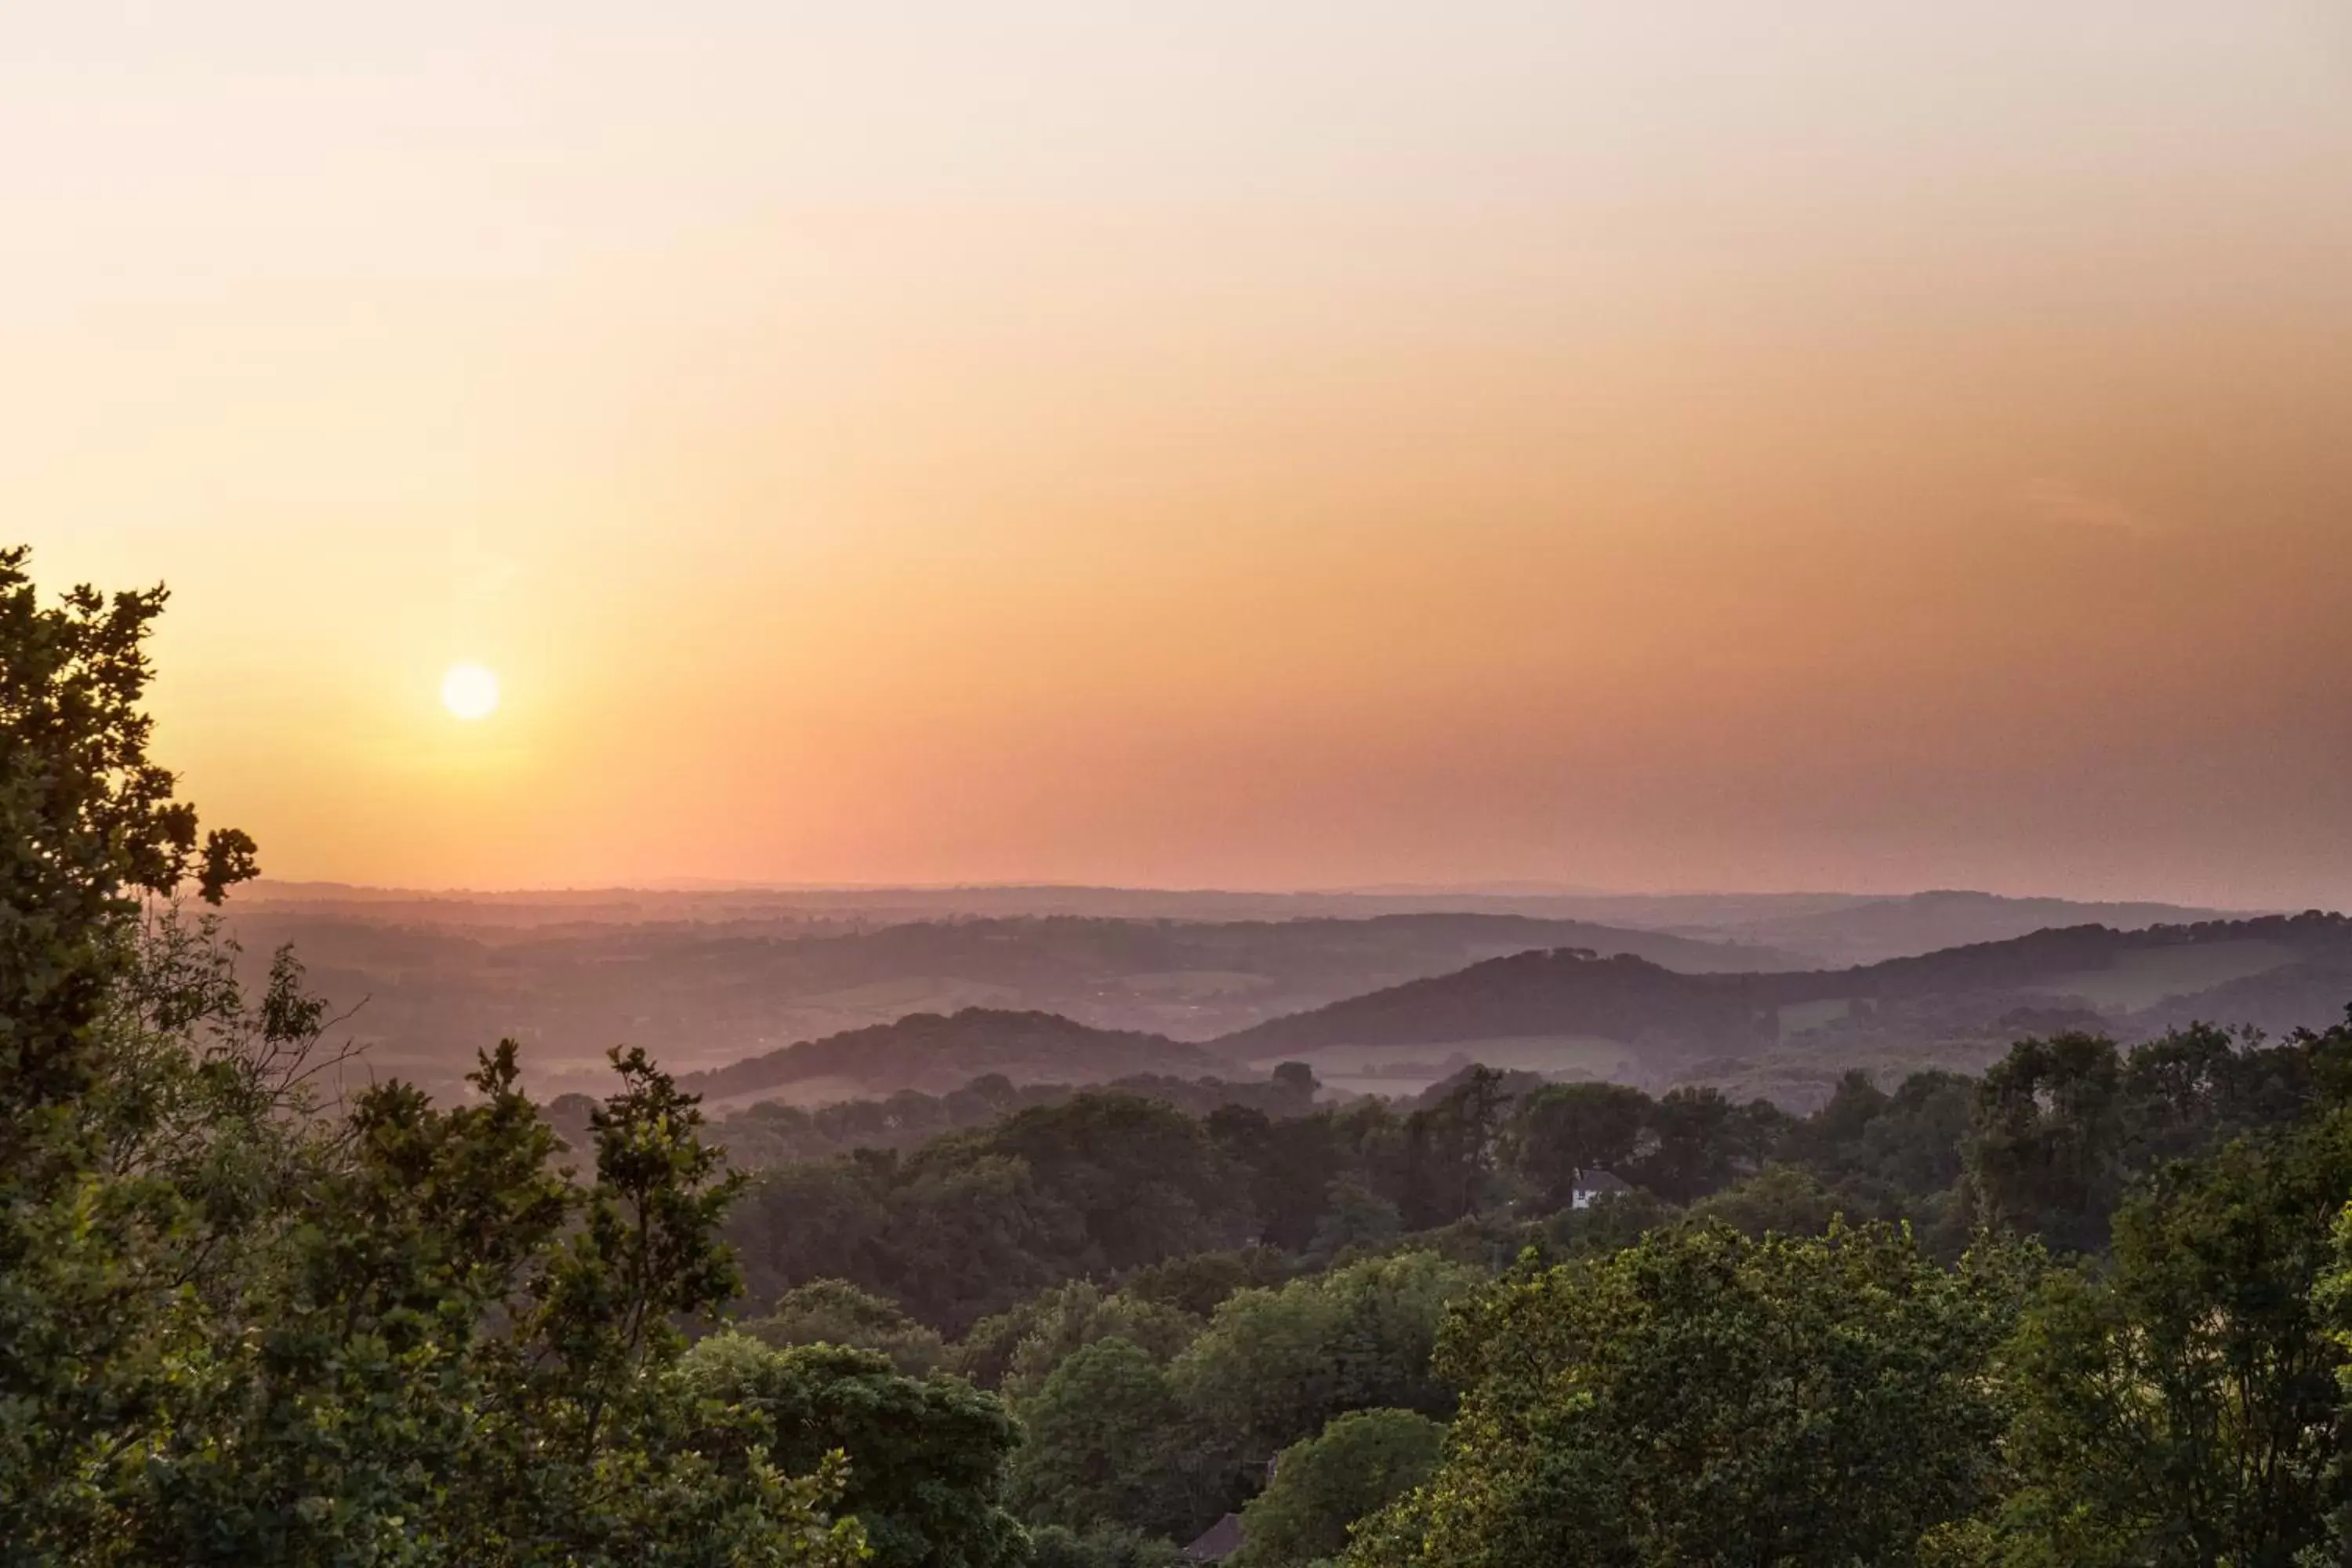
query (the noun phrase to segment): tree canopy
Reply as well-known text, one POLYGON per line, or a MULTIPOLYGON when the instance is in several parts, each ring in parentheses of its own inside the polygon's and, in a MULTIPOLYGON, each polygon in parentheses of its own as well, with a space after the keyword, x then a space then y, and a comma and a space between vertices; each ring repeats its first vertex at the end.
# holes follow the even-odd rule
POLYGON ((1718 1226, 1660 1231, 1608 1258, 1527 1273, 1475 1300, 1450 1325, 1441 1368, 1468 1388, 1434 1479, 1360 1533, 1351 1563, 1473 1568, 1546 1563, 1851 1564, 1907 1562, 1923 1531, 1980 1507, 1993 1484, 1986 1458, 2003 1412, 1985 1374, 2025 1278, 2022 1260, 2002 1252, 1942 1270, 1898 1230, 1882 1226, 1757 1241, 1718 1226))
POLYGON ((1377 1409, 1350 1412, 1334 1418, 1321 1432, 1282 1451, 1265 1487, 1243 1510, 1244 1544, 1234 1559, 1237 1568, 1294 1568, 1339 1556, 1347 1544, 1349 1527, 1425 1482, 1436 1468, 1446 1434, 1444 1425, 1412 1411, 1377 1409))

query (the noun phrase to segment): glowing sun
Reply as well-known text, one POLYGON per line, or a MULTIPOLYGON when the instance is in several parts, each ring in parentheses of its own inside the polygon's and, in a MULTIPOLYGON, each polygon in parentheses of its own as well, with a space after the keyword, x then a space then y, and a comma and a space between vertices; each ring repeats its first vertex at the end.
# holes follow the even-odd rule
POLYGON ((460 663, 448 668, 441 683, 441 700, 449 712, 459 720, 471 721, 486 718, 497 710, 499 702, 499 687, 496 674, 477 663, 460 663))

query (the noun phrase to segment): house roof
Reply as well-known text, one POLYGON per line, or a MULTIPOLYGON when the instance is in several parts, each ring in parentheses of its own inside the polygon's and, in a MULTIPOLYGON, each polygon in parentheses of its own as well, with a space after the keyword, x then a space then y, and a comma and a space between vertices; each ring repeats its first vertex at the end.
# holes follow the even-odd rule
POLYGON ((1586 1173, 1577 1183, 1578 1190, 1590 1193, 1619 1193, 1631 1190, 1629 1184, 1612 1173, 1602 1169, 1586 1173))
POLYGON ((1181 1549, 1180 1555, 1187 1563, 1219 1563, 1232 1555, 1242 1544, 1243 1535, 1240 1516, 1234 1513, 1228 1513, 1190 1544, 1181 1549))

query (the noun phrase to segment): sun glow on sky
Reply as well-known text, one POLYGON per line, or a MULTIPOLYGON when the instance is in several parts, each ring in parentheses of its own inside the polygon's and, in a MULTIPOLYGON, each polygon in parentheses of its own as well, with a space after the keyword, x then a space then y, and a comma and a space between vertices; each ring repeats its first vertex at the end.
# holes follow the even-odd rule
POLYGON ((497 711, 500 699, 499 684, 494 673, 479 665, 468 662, 454 665, 446 672, 440 688, 443 703, 449 712, 461 721, 479 721, 497 711))
POLYGON ((1270 887, 1546 879, 1615 887, 1982 888, 2247 905, 2352 901, 2352 24, 2339 0, 1586 5, 814 5, 217 2, 205 6, 27 5, 0 12, 0 507, 47 583, 168 584, 157 745, 211 820, 252 830, 270 875, 441 886, 592 885, 684 877, 829 882, 1047 880, 1270 887), (529 694, 489 724, 453 724, 421 675, 458 649, 529 694))

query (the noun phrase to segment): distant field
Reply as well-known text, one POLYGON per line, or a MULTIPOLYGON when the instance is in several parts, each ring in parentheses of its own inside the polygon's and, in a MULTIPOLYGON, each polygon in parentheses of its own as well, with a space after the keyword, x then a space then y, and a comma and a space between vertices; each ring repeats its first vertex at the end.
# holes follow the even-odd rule
POLYGON ((1007 1006, 1018 1001, 1019 992, 1009 986, 958 978, 910 975, 809 994, 794 998, 794 1005, 801 1009, 838 1009, 861 1015, 883 1009, 897 1013, 927 1012, 950 1013, 967 1007, 1007 1006))
POLYGON ((1230 971, 1190 970, 1124 974, 1111 984, 1136 995, 1183 1000, 1204 997, 1240 996, 1272 989, 1276 982, 1263 974, 1230 971))
POLYGON ((2248 940, 2126 952, 2112 967, 2063 975, 2033 989, 2050 994, 2080 996, 2104 1011, 2138 1011, 2175 995, 2190 995, 2227 983, 2279 968, 2294 961, 2296 953, 2281 943, 2248 940))
POLYGON ((853 1078, 836 1076, 805 1079, 788 1084, 706 1100, 702 1105, 706 1115, 724 1115, 763 1102, 778 1102, 803 1109, 856 1100, 882 1098, 882 1092, 853 1078))
POLYGON ((1778 1009, 1779 1035, 1782 1040, 1846 1018, 1851 1013, 1851 1002, 1843 997, 1783 1005, 1778 1009))
POLYGON ((1565 1078, 1631 1081, 1641 1076, 1632 1054, 1622 1042, 1594 1037, 1519 1037, 1394 1046, 1337 1046, 1303 1053, 1280 1053, 1248 1063, 1254 1071, 1266 1072, 1282 1060, 1305 1060, 1326 1086, 1348 1094, 1413 1095, 1470 1063, 1565 1078))
POLYGON ((1843 1044, 1825 1047, 1802 1041, 1757 1058, 1718 1066, 1718 1069, 1700 1075, 1694 1081, 1717 1088, 1737 1102, 1764 1097, 1794 1114, 1808 1114, 1827 1101, 1840 1079, 1849 1070, 1862 1068, 1883 1089, 1891 1090, 1912 1073, 1932 1069, 1979 1074, 2007 1053, 2007 1040, 1958 1039, 1891 1046, 1880 1045, 1859 1052, 1843 1044))

